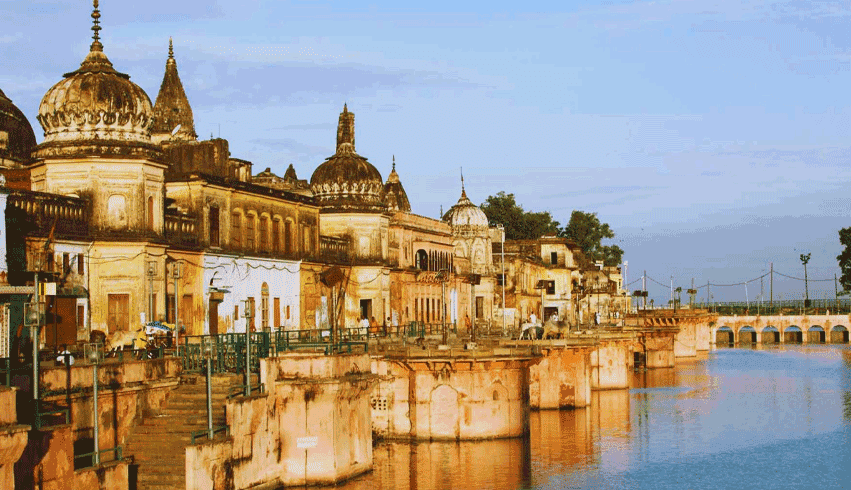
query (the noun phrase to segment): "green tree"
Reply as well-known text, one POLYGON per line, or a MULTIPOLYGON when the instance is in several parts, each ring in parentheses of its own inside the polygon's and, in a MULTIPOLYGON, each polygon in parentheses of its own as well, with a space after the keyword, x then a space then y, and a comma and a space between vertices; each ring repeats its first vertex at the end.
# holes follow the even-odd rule
POLYGON ((607 223, 601 223, 596 213, 590 213, 574 210, 568 224, 562 231, 560 236, 574 240, 590 261, 603 261, 606 266, 617 266, 621 262, 624 251, 618 245, 602 245, 603 239, 612 239, 615 235, 607 223))
POLYGON ((838 264, 841 270, 841 274, 839 281, 842 289, 840 294, 845 295, 851 293, 851 227, 840 229, 839 231, 839 240, 843 248, 842 252, 837 256, 838 264))
POLYGON ((502 190, 495 196, 489 196, 486 201, 480 206, 491 224, 502 224, 505 228, 506 239, 511 240, 537 239, 545 235, 557 235, 559 231, 559 223, 553 219, 549 212, 526 212, 521 205, 516 203, 514 194, 507 194, 502 190))

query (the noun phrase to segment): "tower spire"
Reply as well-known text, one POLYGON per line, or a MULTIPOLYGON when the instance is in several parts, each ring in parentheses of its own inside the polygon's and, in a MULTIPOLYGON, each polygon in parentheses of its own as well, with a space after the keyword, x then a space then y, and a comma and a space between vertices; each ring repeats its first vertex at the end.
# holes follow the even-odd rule
POLYGON ((98 8, 99 6, 99 0, 93 0, 93 11, 91 15, 93 21, 93 25, 90 29, 94 32, 93 37, 93 43, 91 44, 90 51, 102 51, 104 46, 100 43, 99 32, 102 29, 99 24, 100 12, 98 8))
POLYGON ((173 40, 171 36, 169 38, 169 45, 168 58, 170 59, 174 59, 173 40))
POLYGON ((461 167, 461 175, 462 193, 462 197, 466 199, 466 195, 464 182, 463 171, 463 167, 461 167))
POLYGON ((392 171, 396 172, 395 171, 395 155, 393 155, 392 160, 392 171))

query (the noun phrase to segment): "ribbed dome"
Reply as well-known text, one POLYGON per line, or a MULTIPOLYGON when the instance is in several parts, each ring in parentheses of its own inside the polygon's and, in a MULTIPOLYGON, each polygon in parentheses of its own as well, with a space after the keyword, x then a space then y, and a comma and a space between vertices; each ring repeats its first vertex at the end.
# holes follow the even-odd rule
POLYGON ((141 88, 129 80, 129 76, 116 71, 104 53, 98 36, 100 15, 96 2, 93 14, 95 35, 89 53, 78 70, 64 75, 64 79, 52 87, 42 99, 39 110, 38 119, 44 130, 44 143, 90 140, 103 140, 150 143, 150 130, 153 120, 153 111, 149 97, 141 88))
POLYGON ((383 182, 381 176, 377 169, 364 158, 355 152, 354 139, 354 115, 344 106, 344 111, 340 114, 337 139, 337 151, 315 170, 310 179, 310 187, 322 207, 338 210, 369 211, 384 211, 388 208, 382 201, 383 182))
POLYGON ((481 228, 488 229, 488 219, 483 211, 469 200, 462 185, 462 194, 457 203, 444 215, 443 220, 447 222, 454 228, 481 228))
POLYGON ((17 163, 24 163, 29 160, 31 152, 37 145, 32 127, 20 109, 0 90, 0 160, 11 160, 17 163))
POLYGON ((394 211, 398 211, 411 212, 411 208, 409 200, 400 180, 395 168, 395 155, 393 161, 392 170, 388 177, 383 189, 383 200, 387 205, 389 210, 394 211))
POLYGON ((169 39, 169 54, 162 83, 154 105, 154 123, 151 129, 152 136, 156 141, 171 140, 169 139, 189 141, 197 139, 194 127, 194 119, 191 107, 182 85, 177 69, 177 64, 174 56, 172 39, 169 39))

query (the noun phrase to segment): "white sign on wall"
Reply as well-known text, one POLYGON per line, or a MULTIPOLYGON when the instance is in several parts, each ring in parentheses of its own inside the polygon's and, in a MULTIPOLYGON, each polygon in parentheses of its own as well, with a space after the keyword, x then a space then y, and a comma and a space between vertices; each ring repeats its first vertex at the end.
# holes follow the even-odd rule
POLYGON ((309 448, 315 448, 318 443, 318 436, 305 436, 297 438, 297 447, 306 449, 309 448))

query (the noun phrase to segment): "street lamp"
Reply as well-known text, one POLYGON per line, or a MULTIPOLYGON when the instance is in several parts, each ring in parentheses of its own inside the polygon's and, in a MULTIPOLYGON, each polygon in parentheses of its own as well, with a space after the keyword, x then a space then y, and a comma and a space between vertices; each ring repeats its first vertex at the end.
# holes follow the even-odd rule
POLYGON ((93 402, 93 457, 94 465, 96 466, 100 463, 99 450, 99 437, 98 402, 98 365, 102 360, 103 352, 101 343, 89 343, 85 345, 85 357, 92 366, 93 402))
POLYGON ((39 333, 41 318, 41 304, 38 299, 38 281, 35 284, 35 301, 26 305, 25 320, 26 324, 30 327, 31 337, 33 345, 33 399, 36 404, 35 410, 38 412, 39 389, 39 333))
POLYGON ((498 223, 497 228, 500 232, 501 236, 501 257, 502 279, 502 316, 503 324, 502 333, 504 337, 506 334, 506 315, 505 292, 506 281, 505 272, 505 263, 504 248, 505 234, 504 225, 498 223))
POLYGON ((212 410, 212 404, 211 381, 212 369, 211 369, 213 354, 213 337, 202 337, 202 349, 206 364, 206 391, 207 425, 208 439, 213 440, 212 410))
POLYGON ((147 321, 150 322, 154 320, 152 317, 153 315, 153 280, 156 274, 156 261, 148 261, 147 266, 147 276, 149 280, 149 301, 148 316, 147 321))
POLYGON ((249 328, 253 314, 252 302, 247 299, 243 300, 244 308, 246 344, 245 363, 245 396, 247 397, 251 395, 250 370, 250 346, 251 342, 250 337, 250 328, 249 328))
POLYGON ((805 272, 805 298, 804 307, 807 308, 810 306, 810 301, 808 295, 808 287, 807 268, 807 264, 811 257, 811 252, 806 254, 801 254, 800 259, 803 264, 805 272))
POLYGON ((178 279, 180 279, 182 270, 182 261, 174 261, 173 266, 172 273, 174 285, 174 326, 175 330, 174 335, 175 343, 175 347, 179 346, 179 314, 178 304, 179 300, 178 289, 178 279))

